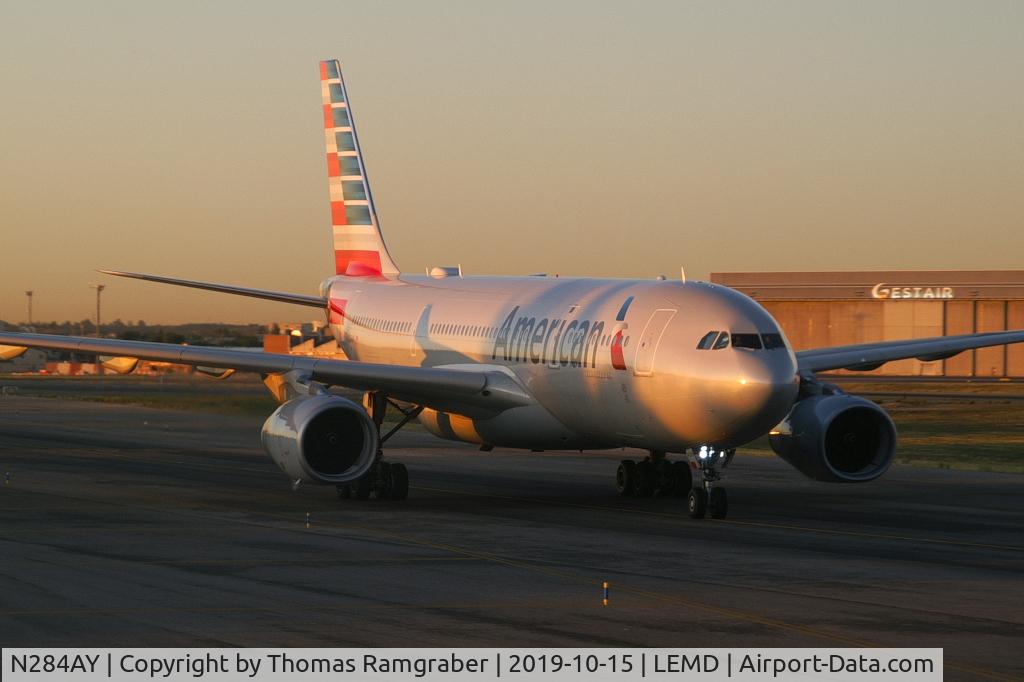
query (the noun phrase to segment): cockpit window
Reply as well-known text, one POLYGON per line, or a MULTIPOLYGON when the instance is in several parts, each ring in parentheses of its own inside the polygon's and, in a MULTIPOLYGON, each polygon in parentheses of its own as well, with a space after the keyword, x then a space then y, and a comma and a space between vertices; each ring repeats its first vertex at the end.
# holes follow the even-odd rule
POLYGON ((697 345, 697 349, 704 350, 711 349, 719 333, 718 331, 710 331, 703 337, 701 339, 697 345))
POLYGON ((780 333, 767 333, 763 334, 753 333, 732 333, 731 338, 729 332, 714 330, 704 335, 697 344, 697 350, 716 350, 728 348, 731 342, 732 347, 756 350, 786 348, 785 341, 780 333))
POLYGON ((762 345, 761 337, 756 333, 733 333, 732 338, 732 344, 734 348, 761 349, 762 345))

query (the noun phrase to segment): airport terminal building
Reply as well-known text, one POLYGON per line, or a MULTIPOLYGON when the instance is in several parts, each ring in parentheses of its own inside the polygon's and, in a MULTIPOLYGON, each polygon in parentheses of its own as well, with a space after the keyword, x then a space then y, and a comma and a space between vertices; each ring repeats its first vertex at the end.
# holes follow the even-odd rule
MULTIPOLYGON (((712 273, 710 281, 737 289, 760 302, 779 322, 795 350, 909 338, 1024 329, 1024 270, 1020 271, 908 271, 712 273)), ((842 372, 846 374, 1004 378, 1024 378, 1024 343, 969 351, 945 360, 926 362, 911 359, 889 363, 872 372, 842 372)))

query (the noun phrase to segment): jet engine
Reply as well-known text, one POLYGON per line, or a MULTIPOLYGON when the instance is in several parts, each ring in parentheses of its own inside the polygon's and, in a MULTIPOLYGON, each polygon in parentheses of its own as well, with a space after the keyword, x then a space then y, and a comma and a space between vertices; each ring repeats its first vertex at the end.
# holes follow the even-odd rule
POLYGON ((312 482, 342 484, 358 479, 370 469, 378 449, 378 430, 364 409, 355 403, 342 397, 324 394, 315 396, 295 398, 281 405, 266 421, 262 430, 262 446, 291 480, 312 482))
POLYGON ((797 402, 787 417, 769 436, 771 447, 778 455, 806 476, 819 481, 840 482, 867 482, 880 476, 889 468, 895 453, 897 438, 896 429, 889 415, 876 404, 862 398, 841 394, 814 395, 797 402))

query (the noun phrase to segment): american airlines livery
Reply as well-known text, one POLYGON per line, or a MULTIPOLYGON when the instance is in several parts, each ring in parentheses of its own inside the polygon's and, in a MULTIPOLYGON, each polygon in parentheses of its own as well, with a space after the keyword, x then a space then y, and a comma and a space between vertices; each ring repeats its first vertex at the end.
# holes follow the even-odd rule
POLYGON ((300 295, 133 273, 104 271, 108 274, 321 308, 348 361, 204 347, 25 333, 0 333, 0 357, 10 357, 31 347, 113 356, 116 371, 130 371, 137 359, 161 360, 207 368, 259 372, 280 405, 263 424, 262 445, 291 481, 333 484, 341 497, 403 499, 409 493, 407 468, 384 457, 384 446, 393 433, 414 418, 439 437, 493 447, 588 450, 629 447, 650 452, 642 461, 622 460, 615 479, 623 496, 675 495, 687 498, 690 516, 726 516, 727 493, 719 483, 737 448, 767 433, 774 451, 807 477, 826 482, 867 482, 884 474, 893 459, 898 438, 892 420, 879 406, 818 380, 816 372, 844 368, 864 371, 898 359, 939 360, 970 349, 1024 341, 1024 330, 793 351, 773 317, 754 300, 730 288, 697 281, 635 280, 552 277, 470 277, 457 268, 437 267, 418 277, 401 273, 385 247, 368 181, 347 91, 337 60, 319 64, 336 274, 321 282, 318 295, 300 295), (332 385, 365 392, 362 406, 329 391, 332 385), (381 426, 388 406, 402 414, 397 425, 385 433, 381 426))

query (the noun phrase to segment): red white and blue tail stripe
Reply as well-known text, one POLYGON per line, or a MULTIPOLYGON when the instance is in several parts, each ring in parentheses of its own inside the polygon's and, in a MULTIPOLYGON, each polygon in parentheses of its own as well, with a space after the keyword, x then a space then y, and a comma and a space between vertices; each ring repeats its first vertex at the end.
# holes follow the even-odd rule
POLYGON ((381 232, 370 189, 346 89, 338 60, 320 61, 320 70, 332 222, 336 269, 337 274, 353 276, 368 276, 395 275, 399 272, 387 251, 381 232))

